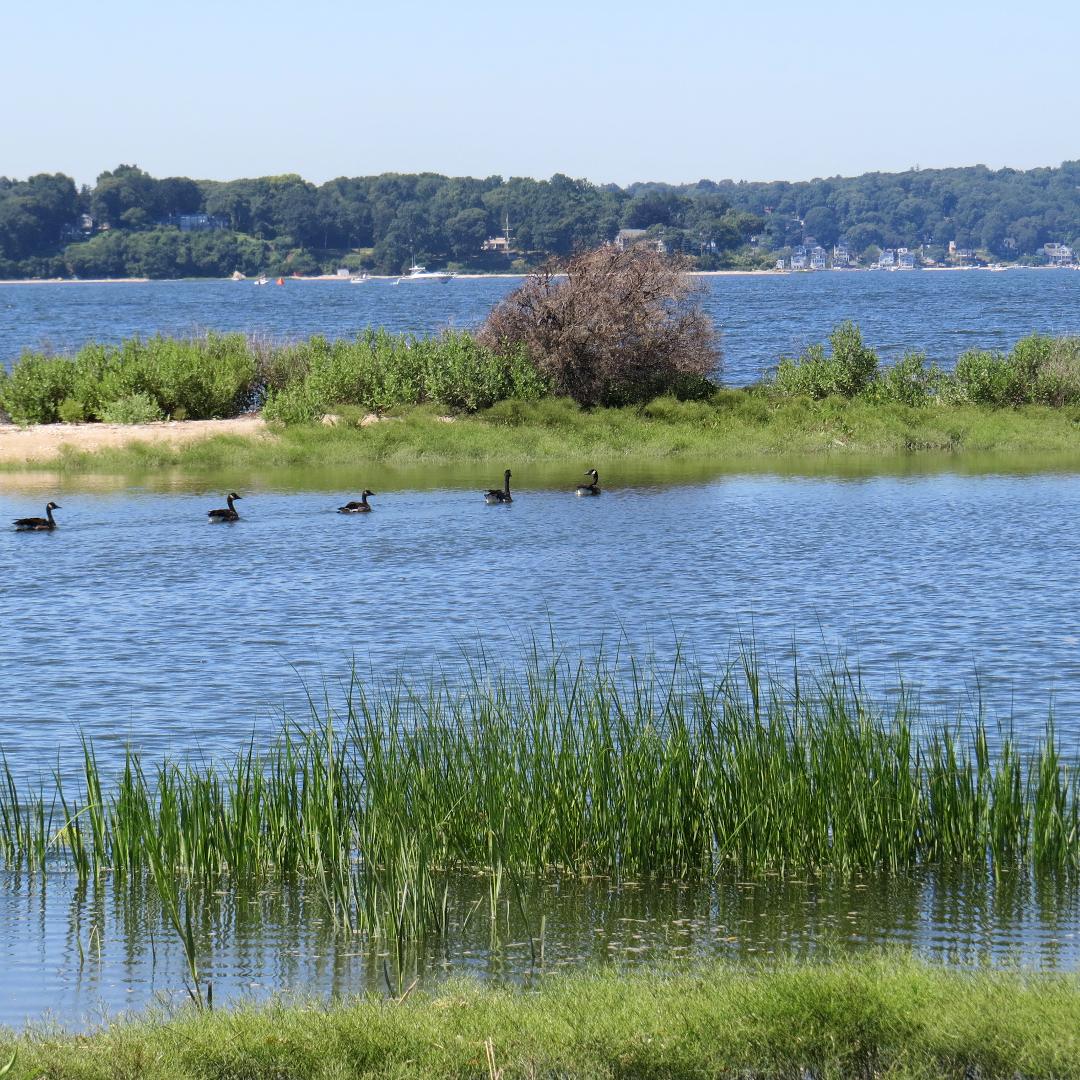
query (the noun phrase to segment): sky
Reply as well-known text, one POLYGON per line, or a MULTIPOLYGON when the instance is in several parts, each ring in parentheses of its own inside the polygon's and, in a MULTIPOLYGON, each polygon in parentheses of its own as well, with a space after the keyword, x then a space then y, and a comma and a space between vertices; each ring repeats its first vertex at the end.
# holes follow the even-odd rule
POLYGON ((291 0, 179 0, 164 5, 138 0, 50 0, 34 5, 6 0, 0 34, 0 174, 15 177, 60 170, 85 183, 120 163, 137 164, 153 174, 218 180, 295 172, 314 182, 385 171, 547 177, 557 172, 601 182, 789 179, 976 164, 1030 168, 1080 158, 1080 84, 1071 55, 1080 25, 1080 4, 1048 0, 891 0, 776 0, 769 4, 708 0, 551 0, 534 6, 489 0, 333 0, 320 4, 291 0))

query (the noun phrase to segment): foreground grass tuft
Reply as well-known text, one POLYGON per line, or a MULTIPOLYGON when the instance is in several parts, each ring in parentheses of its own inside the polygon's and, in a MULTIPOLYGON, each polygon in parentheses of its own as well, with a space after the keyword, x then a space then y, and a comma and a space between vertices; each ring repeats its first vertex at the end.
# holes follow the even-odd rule
POLYGON ((536 991, 490 988, 459 981, 396 1003, 371 997, 333 1002, 275 1002, 265 1006, 244 1005, 215 1012, 151 1015, 115 1024, 91 1036, 25 1033, 19 1040, 19 1074, 60 1080, 141 1077, 147 1080, 376 1077, 457 1078, 671 1078, 731 1075, 766 1078, 962 1078, 1038 1080, 1080 1075, 1080 994, 1074 977, 983 971, 963 974, 900 957, 872 957, 854 961, 780 965, 774 969, 712 966, 682 974, 596 972, 543 980, 536 991))

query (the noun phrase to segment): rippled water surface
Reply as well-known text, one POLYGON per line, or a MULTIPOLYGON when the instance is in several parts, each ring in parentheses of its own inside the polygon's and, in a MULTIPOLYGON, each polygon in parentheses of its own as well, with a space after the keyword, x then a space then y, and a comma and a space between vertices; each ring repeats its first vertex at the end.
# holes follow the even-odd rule
MULTIPOLYGON (((723 332, 727 382, 738 385, 757 380, 781 353, 794 354, 808 343, 822 340, 836 322, 852 317, 886 358, 895 358, 906 348, 921 349, 948 367, 965 348, 1004 348, 1034 329, 1045 333, 1080 332, 1080 273, 1069 270, 1013 270, 1008 271, 830 272, 811 274, 703 277, 707 309, 723 332)), ((356 286, 341 282, 288 281, 284 286, 256 287, 250 282, 42 283, 0 285, 0 361, 10 363, 24 347, 46 344, 59 350, 76 348, 88 339, 111 340, 135 334, 199 332, 208 328, 284 337, 323 334, 331 338, 354 335, 370 325, 425 334, 445 326, 472 327, 520 280, 516 278, 458 279, 444 286, 396 285, 380 279, 356 286)))
MULTIPOLYGON (((485 507, 480 491, 498 482, 502 469, 446 468, 125 478, 0 474, 0 522, 35 513, 55 497, 61 526, 52 534, 19 534, 0 526, 0 743, 12 769, 28 777, 73 763, 83 731, 93 736, 107 774, 130 744, 151 764, 164 753, 214 755, 276 730, 282 711, 303 718, 309 690, 334 696, 355 665, 363 678, 401 672, 420 680, 482 643, 489 657, 513 662, 522 641, 551 635, 570 651, 621 638, 665 660, 681 645, 716 672, 743 638, 778 665, 844 650, 867 685, 882 694, 907 680, 937 716, 980 708, 1032 745, 1052 709, 1068 757, 1080 748, 1080 461, 925 457, 888 466, 780 461, 734 470, 703 461, 616 463, 601 472, 601 499, 576 499, 571 492, 591 464, 515 466, 513 505, 485 507), (240 522, 211 526, 204 515, 231 489, 242 493, 240 522), (371 515, 339 516, 334 509, 366 487, 376 491, 371 515)), ((833 881, 801 876, 680 886, 601 881, 535 883, 527 900, 528 926, 516 907, 489 912, 482 878, 455 882, 449 937, 399 957, 333 929, 302 884, 207 897, 200 962, 220 997, 279 989, 353 990, 461 971, 518 979, 582 963, 692 962, 717 955, 743 959, 900 943, 953 963, 1000 962, 1076 967, 1079 906, 1071 887, 1023 880, 946 877, 929 870, 903 878, 833 881), (544 955, 537 958, 540 918, 546 920, 544 955)), ((1004 345, 1029 330, 1077 330, 1075 273, 876 274, 710 279, 734 381, 756 377, 761 365, 851 314, 887 351, 917 345, 946 360, 971 344, 1004 345)), ((0 346, 7 357, 45 337, 62 347, 132 333, 210 327, 282 334, 351 333, 370 323, 420 331, 475 322, 510 283, 488 279, 416 293, 382 284, 292 283, 278 291, 228 283, 0 286, 0 346)), ((82 891, 62 871, 46 876, 0 874, 0 1023, 54 1010, 67 1021, 182 991, 183 958, 153 898, 110 884, 82 891)))

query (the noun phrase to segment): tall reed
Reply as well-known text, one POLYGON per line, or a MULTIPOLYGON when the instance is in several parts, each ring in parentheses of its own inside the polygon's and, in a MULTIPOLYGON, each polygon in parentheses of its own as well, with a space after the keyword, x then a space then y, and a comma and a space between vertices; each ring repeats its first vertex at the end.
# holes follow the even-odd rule
POLYGON ((73 795, 59 776, 23 787, 6 767, 0 802, 0 853, 7 865, 41 869, 63 858, 81 878, 147 873, 180 881, 275 874, 304 875, 339 920, 401 939, 446 924, 448 874, 462 869, 489 877, 492 913, 505 889, 519 898, 525 877, 552 873, 690 877, 730 867, 747 871, 796 867, 899 869, 929 862, 1070 872, 1080 869, 1080 810, 1074 766, 1064 761, 1051 723, 1041 743, 1024 749, 1008 737, 992 740, 981 720, 934 725, 907 693, 878 705, 843 665, 825 665, 785 680, 766 670, 751 652, 715 676, 680 659, 668 667, 600 655, 572 658, 535 649, 512 672, 479 658, 455 678, 448 673, 415 690, 404 679, 368 684, 354 679, 339 710, 314 711, 308 726, 285 721, 275 741, 212 764, 164 760, 149 768, 131 753, 114 781, 104 782, 92 745, 85 744, 81 788, 73 795))

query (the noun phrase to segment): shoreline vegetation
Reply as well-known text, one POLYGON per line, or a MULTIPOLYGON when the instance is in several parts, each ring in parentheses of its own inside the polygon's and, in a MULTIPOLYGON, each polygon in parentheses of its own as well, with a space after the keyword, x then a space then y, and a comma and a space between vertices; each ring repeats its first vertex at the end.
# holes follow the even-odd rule
POLYGON ((0 1038, 0 1059, 18 1053, 11 1076, 46 1076, 54 1080, 108 1080, 120 1076, 159 1080, 217 1080, 225 1078, 320 1080, 348 1076, 442 1080, 449 1078, 639 1078, 645 1080, 728 1075, 777 1080, 800 1076, 831 1080, 888 1076, 903 1080, 1055 1080, 1080 1073, 1080 996, 1074 976, 987 970, 961 973, 895 954, 863 958, 744 967, 704 964, 679 971, 590 971, 572 976, 540 976, 527 988, 491 987, 460 979, 398 998, 278 999, 259 1005, 247 1001, 214 1011, 158 1011, 113 1021, 83 1035, 34 1026, 0 1038))
POLYGON ((370 331, 351 341, 304 340, 284 343, 214 332, 198 338, 132 338, 115 345, 89 344, 70 357, 27 352, 0 379, 0 408, 20 426, 0 428, 0 469, 118 472, 170 469, 208 470, 465 463, 686 458, 732 461, 786 457, 904 456, 923 452, 1075 454, 1080 448, 1080 339, 1031 335, 1003 353, 967 352, 947 372, 915 352, 886 367, 850 322, 797 358, 781 358, 764 382, 741 389, 725 389, 712 380, 668 374, 658 383, 624 387, 610 381, 599 388, 601 403, 583 408, 570 397, 554 397, 552 369, 534 361, 524 345, 499 351, 467 331, 427 338, 370 331), (221 435, 211 418, 246 417, 220 423, 221 435))

